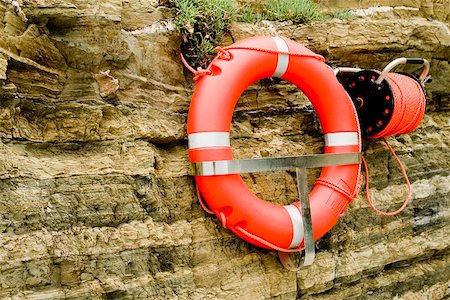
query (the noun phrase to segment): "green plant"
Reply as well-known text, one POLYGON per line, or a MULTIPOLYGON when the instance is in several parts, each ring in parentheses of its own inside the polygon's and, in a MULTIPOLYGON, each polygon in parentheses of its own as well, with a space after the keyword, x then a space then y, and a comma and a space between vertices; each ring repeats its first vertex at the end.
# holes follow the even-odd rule
POLYGON ((354 17, 355 15, 349 10, 337 10, 339 11, 335 11, 328 14, 328 17, 333 18, 342 19, 340 20, 346 19, 350 19, 354 17))
POLYGON ((251 7, 246 6, 242 6, 238 11, 237 15, 237 19, 239 22, 250 23, 254 24, 264 19, 264 15, 259 12, 254 11, 251 7))
POLYGON ((320 19, 321 15, 319 11, 319 7, 316 3, 311 0, 267 0, 264 7, 266 17, 270 20, 283 21, 290 20, 297 23, 306 23, 311 21, 320 19))
POLYGON ((232 0, 170 0, 177 10, 177 14, 174 20, 175 25, 182 35, 182 50, 188 63, 195 67, 205 67, 208 63, 215 53, 214 47, 219 44, 232 21, 236 20, 237 11, 232 0))

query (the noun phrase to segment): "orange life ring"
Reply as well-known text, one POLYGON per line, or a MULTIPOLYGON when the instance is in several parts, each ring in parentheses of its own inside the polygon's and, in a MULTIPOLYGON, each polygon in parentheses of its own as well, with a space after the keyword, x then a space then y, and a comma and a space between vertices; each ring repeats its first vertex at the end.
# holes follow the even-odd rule
MULTIPOLYGON (((297 43, 286 38, 265 36, 244 39, 226 48, 228 56, 218 55, 208 67, 209 74, 198 79, 189 110, 187 128, 189 143, 189 157, 191 162, 201 162, 233 159, 229 134, 233 111, 241 94, 249 85, 258 80, 269 77, 279 77, 296 85, 309 99, 317 112, 325 138, 325 153, 355 153, 361 151, 361 138, 357 114, 350 98, 336 78, 332 69, 324 63, 323 58, 297 43)), ((224 225, 240 237, 258 246, 266 248, 270 244, 282 249, 293 249, 303 245, 303 229, 299 202, 286 206, 275 205, 262 200, 250 192, 240 175, 222 175, 218 176, 195 176, 198 189, 211 210, 222 219, 224 225)), ((324 167, 310 195, 311 212, 314 238, 316 241, 332 228, 352 200, 351 196, 359 187, 360 164, 342 166, 324 167)))

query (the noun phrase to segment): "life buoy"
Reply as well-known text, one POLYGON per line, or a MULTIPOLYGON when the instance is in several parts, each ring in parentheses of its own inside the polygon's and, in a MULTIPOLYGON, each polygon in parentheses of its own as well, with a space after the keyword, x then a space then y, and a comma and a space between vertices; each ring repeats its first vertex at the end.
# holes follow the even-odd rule
MULTIPOLYGON (((361 137, 357 114, 350 98, 336 78, 332 69, 324 63, 323 58, 297 43, 286 38, 265 36, 249 38, 238 42, 226 48, 227 56, 217 55, 208 68, 209 74, 198 79, 189 110, 187 128, 189 144, 189 157, 191 162, 201 162, 233 159, 229 133, 234 108, 241 94, 249 85, 258 80, 269 77, 278 77, 293 83, 309 98, 315 109, 321 124, 325 139, 325 153, 355 153, 361 151, 361 137)), ((218 176, 195 176, 197 188, 211 210, 222 219, 223 224, 241 238, 260 247, 289 249, 301 247, 303 241, 303 229, 300 212, 301 207, 299 202, 286 206, 275 205, 260 199, 250 192, 240 175, 222 175, 218 176)), ((324 167, 319 178, 310 194, 311 213, 314 237, 316 241, 332 228, 352 200, 352 196, 359 187, 360 164, 354 165, 324 167)))

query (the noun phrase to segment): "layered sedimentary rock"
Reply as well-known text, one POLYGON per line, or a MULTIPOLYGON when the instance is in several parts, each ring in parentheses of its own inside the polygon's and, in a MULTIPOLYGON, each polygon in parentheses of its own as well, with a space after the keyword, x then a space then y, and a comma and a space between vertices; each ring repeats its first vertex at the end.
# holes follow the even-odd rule
MULTIPOLYGON (((255 24, 234 23, 224 43, 258 34, 280 34, 297 41, 325 56, 331 65, 381 68, 392 59, 400 56, 423 57, 431 61, 433 82, 427 85, 427 113, 415 132, 389 139, 407 168, 413 188, 412 200, 405 211, 396 217, 384 218, 371 211, 361 192, 333 229, 317 243, 317 257, 314 265, 295 273, 285 270, 279 262, 275 252, 259 249, 241 240, 222 227, 219 221, 203 212, 197 200, 193 178, 188 175, 187 140, 185 125, 190 98, 194 87, 191 75, 183 70, 179 57, 181 38, 171 21, 175 13, 174 9, 154 1, 99 1, 23 0, 20 4, 26 19, 7 1, 0 2, 0 298, 9 299, 236 299, 348 299, 443 299, 449 296, 450 260, 449 79, 450 35, 448 19, 449 6, 438 2, 418 2, 410 8, 371 9, 350 20, 331 19, 306 25, 266 22, 255 24)), ((285 82, 255 83, 246 91, 237 106, 232 128, 232 144, 235 156, 241 158, 320 153, 324 147, 320 127, 309 101, 295 87, 285 82)), ((371 173, 371 193, 382 210, 393 210, 402 203, 405 191, 402 177, 393 158, 380 141, 365 140, 364 151, 371 173)), ((290 171, 243 176, 251 189, 260 197, 283 205, 296 201, 295 177, 290 171)), ((318 170, 310 171, 311 186, 318 170)))

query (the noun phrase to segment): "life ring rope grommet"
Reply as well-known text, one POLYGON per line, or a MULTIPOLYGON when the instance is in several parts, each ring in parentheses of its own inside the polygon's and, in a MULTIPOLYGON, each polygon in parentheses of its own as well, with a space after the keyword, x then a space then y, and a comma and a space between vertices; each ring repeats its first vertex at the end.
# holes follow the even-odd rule
MULTIPOLYGON (((260 199, 251 193, 239 175, 225 172, 221 175, 217 173, 224 161, 233 161, 229 133, 234 108, 242 92, 253 82, 268 77, 277 76, 294 84, 310 99, 317 113, 325 138, 324 156, 342 155, 346 154, 360 156, 361 148, 361 137, 357 115, 350 98, 336 78, 332 69, 324 63, 323 57, 292 41, 281 37, 266 37, 248 38, 222 49, 206 70, 198 70, 196 77, 196 84, 188 115, 189 158, 193 164, 200 163, 215 175, 208 176, 195 176, 196 183, 202 197, 211 211, 219 217, 226 227, 242 238, 258 246, 271 249, 280 249, 287 252, 298 251, 306 245, 304 221, 299 221, 299 215, 303 216, 301 203, 297 202, 287 206, 275 205, 260 199)), ((313 225, 313 240, 317 240, 332 228, 342 214, 360 185, 360 159, 344 165, 335 165, 325 164, 319 178, 309 196, 311 200, 311 221, 313 225)))

